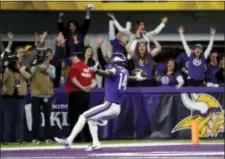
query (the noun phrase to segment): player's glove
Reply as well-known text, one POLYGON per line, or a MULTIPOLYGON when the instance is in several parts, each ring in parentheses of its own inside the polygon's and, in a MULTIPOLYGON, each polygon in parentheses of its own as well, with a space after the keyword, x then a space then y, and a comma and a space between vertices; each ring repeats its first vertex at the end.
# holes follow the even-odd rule
POLYGON ((143 81, 147 79, 147 77, 143 77, 141 74, 142 72, 141 71, 137 73, 136 76, 136 80, 139 81, 143 81))

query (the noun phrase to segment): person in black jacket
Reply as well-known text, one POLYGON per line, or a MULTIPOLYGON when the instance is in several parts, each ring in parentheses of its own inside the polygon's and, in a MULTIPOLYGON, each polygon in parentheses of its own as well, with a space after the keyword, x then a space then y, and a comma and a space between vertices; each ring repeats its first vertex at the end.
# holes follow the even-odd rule
POLYGON ((55 65, 56 71, 56 76, 54 82, 54 88, 56 88, 60 87, 60 84, 65 84, 60 82, 64 81, 64 79, 61 78, 62 70, 62 63, 65 57, 65 43, 66 39, 65 41, 64 36, 62 33, 63 32, 59 32, 57 37, 56 40, 56 50, 53 58, 51 63, 54 67, 55 65))
POLYGON ((85 36, 87 33, 90 26, 90 10, 92 10, 94 6, 88 5, 86 7, 86 15, 84 23, 80 26, 78 22, 75 20, 73 20, 69 21, 65 29, 62 19, 64 15, 63 13, 60 13, 58 17, 58 22, 57 20, 58 28, 59 32, 62 32, 65 38, 66 40, 67 38, 66 45, 66 56, 69 57, 71 56, 73 52, 83 52, 85 51, 84 40, 85 36))

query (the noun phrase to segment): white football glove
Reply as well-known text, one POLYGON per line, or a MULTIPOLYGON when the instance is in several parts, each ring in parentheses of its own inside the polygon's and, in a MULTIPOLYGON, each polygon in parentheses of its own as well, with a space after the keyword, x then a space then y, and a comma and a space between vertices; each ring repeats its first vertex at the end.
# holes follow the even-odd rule
POLYGON ((141 75, 141 71, 137 73, 136 78, 137 81, 143 81, 147 79, 147 77, 142 77, 141 75))

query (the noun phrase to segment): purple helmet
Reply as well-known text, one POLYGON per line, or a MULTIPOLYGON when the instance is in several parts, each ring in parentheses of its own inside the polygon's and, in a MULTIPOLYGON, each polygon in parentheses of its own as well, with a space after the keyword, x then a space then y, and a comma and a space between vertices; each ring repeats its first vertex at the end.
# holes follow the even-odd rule
POLYGON ((111 55, 110 63, 125 67, 126 67, 127 63, 127 59, 123 53, 117 52, 115 53, 113 53, 112 57, 111 55))

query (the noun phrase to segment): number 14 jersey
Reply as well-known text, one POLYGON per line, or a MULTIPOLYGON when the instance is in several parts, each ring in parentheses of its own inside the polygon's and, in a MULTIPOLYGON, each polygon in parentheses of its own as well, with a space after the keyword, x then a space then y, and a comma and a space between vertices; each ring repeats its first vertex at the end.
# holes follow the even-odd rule
POLYGON ((121 100, 125 92, 127 86, 127 82, 129 75, 129 74, 128 70, 122 67, 116 65, 110 64, 106 66, 106 71, 109 71, 114 73, 114 76, 110 78, 106 78, 105 81, 105 101, 106 101, 114 103, 121 104, 121 100))

